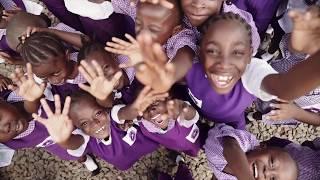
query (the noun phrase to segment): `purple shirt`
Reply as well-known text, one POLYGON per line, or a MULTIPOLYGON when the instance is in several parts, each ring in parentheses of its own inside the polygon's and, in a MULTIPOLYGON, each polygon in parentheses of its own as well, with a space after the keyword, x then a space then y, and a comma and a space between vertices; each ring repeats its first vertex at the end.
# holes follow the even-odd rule
POLYGON ((255 147, 259 145, 259 143, 255 136, 244 130, 235 129, 230 126, 228 126, 224 124, 218 124, 208 132, 208 137, 204 146, 205 151, 210 169, 212 170, 217 179, 222 180, 236 180, 237 178, 229 174, 223 172, 224 168, 226 167, 227 163, 226 159, 224 158, 223 151, 222 138, 225 137, 231 137, 235 139, 239 144, 241 148, 244 152, 248 152, 249 150, 253 150, 255 147))
POLYGON ((225 94, 219 94, 214 91, 210 85, 209 81, 206 77, 203 67, 200 63, 195 63, 191 69, 187 74, 186 79, 189 90, 189 94, 196 105, 201 109, 201 113, 210 120, 216 122, 221 123, 225 123, 234 127, 238 129, 245 129, 245 119, 244 112, 247 107, 252 103, 255 97, 246 90, 240 79, 236 84, 233 89, 229 93, 225 94))
POLYGON ((87 150, 91 152, 117 168, 121 170, 125 170, 131 167, 137 161, 143 156, 154 151, 159 147, 157 143, 147 138, 143 135, 138 127, 136 127, 130 131, 130 129, 126 132, 117 127, 117 125, 112 119, 111 126, 111 144, 107 145, 95 138, 91 137, 88 143, 87 150), (131 145, 128 143, 132 143, 131 145))

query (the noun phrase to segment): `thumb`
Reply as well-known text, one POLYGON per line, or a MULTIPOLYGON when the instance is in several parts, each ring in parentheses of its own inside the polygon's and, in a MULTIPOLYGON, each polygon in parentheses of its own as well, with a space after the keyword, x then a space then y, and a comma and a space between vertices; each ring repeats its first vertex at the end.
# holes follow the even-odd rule
POLYGON ((48 124, 47 120, 34 113, 33 112, 32 116, 34 119, 42 124, 47 127, 47 122, 48 124))

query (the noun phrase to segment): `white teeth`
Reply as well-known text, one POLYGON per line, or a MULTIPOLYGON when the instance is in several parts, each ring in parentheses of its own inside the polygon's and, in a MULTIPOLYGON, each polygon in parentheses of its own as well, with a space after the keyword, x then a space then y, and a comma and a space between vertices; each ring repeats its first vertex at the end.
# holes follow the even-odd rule
POLYGON ((232 76, 217 76, 218 81, 228 81, 232 79, 232 76))
POLYGON ((105 127, 104 125, 103 127, 102 127, 95 132, 97 134, 106 128, 105 127))
POLYGON ((154 116, 151 118, 153 120, 159 117, 161 114, 158 114, 154 116))
POLYGON ((254 178, 258 178, 258 169, 256 163, 253 164, 254 170, 254 178))
POLYGON ((217 85, 224 87, 226 86, 230 83, 233 78, 232 76, 222 75, 217 75, 211 74, 211 78, 215 81, 217 85))

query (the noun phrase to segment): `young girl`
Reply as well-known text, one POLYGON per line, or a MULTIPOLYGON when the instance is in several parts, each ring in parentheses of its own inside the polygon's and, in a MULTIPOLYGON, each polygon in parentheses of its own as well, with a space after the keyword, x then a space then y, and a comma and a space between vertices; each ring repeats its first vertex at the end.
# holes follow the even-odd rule
MULTIPOLYGON (((51 136, 64 148, 68 149, 68 153, 76 156, 80 156, 86 152, 91 152, 121 170, 125 170, 129 168, 141 157, 146 154, 150 153, 158 148, 158 144, 150 140, 143 136, 139 129, 135 127, 131 127, 126 131, 119 128, 115 121, 112 120, 105 108, 104 108, 97 103, 95 98, 89 94, 82 91, 72 94, 72 102, 69 96, 66 100, 62 112, 60 106, 56 106, 56 110, 54 114, 50 109, 45 108, 45 110, 48 114, 48 120, 42 118, 34 114, 34 118, 35 118, 46 126, 51 136), (81 130, 76 132, 75 134, 71 134, 74 125, 81 130)), ((46 102, 42 99, 41 103, 44 108, 48 106, 46 102)), ((60 104, 60 100, 56 98, 56 105, 60 104)))
POLYGON ((199 119, 199 115, 195 109, 187 102, 178 99, 168 98, 162 100, 152 101, 157 96, 149 87, 145 87, 140 93, 136 100, 131 104, 126 106, 122 104, 114 106, 111 112, 112 118, 120 124, 124 124, 128 120, 137 120, 138 116, 142 116, 138 120, 142 133, 147 137, 170 149, 181 152, 182 151, 192 156, 197 156, 200 146, 200 136, 199 138, 200 130, 196 124, 199 119))
MULTIPOLYGON (((222 15, 213 17, 204 28, 205 33, 201 43, 201 63, 195 63, 186 76, 186 80, 190 91, 190 95, 201 111, 207 118, 213 121, 226 123, 238 128, 245 129, 244 109, 251 104, 255 97, 266 100, 270 100, 278 97, 284 99, 291 99, 300 95, 307 89, 315 87, 315 84, 320 81, 316 78, 317 74, 314 69, 318 65, 315 59, 309 61, 313 64, 302 65, 291 71, 286 74, 278 74, 270 65, 257 59, 251 59, 251 32, 248 24, 238 15, 231 13, 227 13, 222 15), (299 75, 307 70, 314 73, 311 79, 302 79, 299 75), (298 82, 306 85, 301 89, 294 88, 298 82), (286 89, 295 89, 297 91, 286 91, 286 89), (291 79, 295 79, 294 83, 291 79)), ((177 82, 177 79, 164 81, 158 76, 164 76, 161 78, 166 79, 163 73, 167 68, 153 62, 163 57, 163 53, 158 47, 158 45, 152 45, 146 36, 143 46, 143 53, 147 54, 144 59, 147 64, 144 68, 146 73, 154 78, 149 85, 154 89, 169 89, 170 85, 167 81, 177 82), (150 55, 151 51, 146 49, 153 46, 154 55, 150 55)), ((142 83, 144 75, 137 76, 142 83)))
MULTIPOLYGON (((177 69, 177 75, 181 78, 183 77, 189 67, 191 67, 194 56, 197 53, 196 38, 191 30, 186 28, 182 21, 182 11, 177 1, 169 0, 174 5, 173 8, 169 9, 150 2, 137 2, 135 6, 131 6, 129 0, 121 0, 119 1, 111 1, 113 5, 115 12, 123 13, 128 15, 135 19, 136 27, 136 35, 147 32, 151 33, 152 40, 160 44, 165 52, 166 53, 166 57, 165 61, 169 61, 172 62, 173 68, 177 69)), ((106 50, 115 53, 127 55, 123 50, 130 50, 130 45, 125 44, 118 39, 114 38, 112 43, 108 41, 106 50)), ((127 36, 131 42, 132 46, 136 44, 130 39, 134 39, 127 36)), ((132 61, 139 62, 139 60, 132 59, 132 61)))
POLYGON ((308 179, 317 179, 319 176, 319 157, 319 151, 311 150, 310 148, 301 146, 293 143, 281 148, 272 146, 262 146, 257 140, 255 136, 244 130, 238 130, 224 124, 220 124, 209 131, 209 135, 204 147, 208 159, 209 165, 217 179, 221 180, 246 179, 244 180, 253 179, 277 179, 281 180, 308 179))

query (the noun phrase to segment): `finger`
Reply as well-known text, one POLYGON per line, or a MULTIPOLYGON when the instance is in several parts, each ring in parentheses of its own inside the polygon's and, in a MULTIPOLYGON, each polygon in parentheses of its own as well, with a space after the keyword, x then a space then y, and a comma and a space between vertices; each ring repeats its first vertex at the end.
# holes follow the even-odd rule
POLYGON ((269 105, 270 107, 279 108, 280 110, 281 105, 280 104, 272 103, 269 105))
POLYGON ((131 35, 126 33, 125 36, 133 45, 138 45, 138 43, 136 39, 131 36, 131 35))
POLYGON ((168 59, 166 54, 164 52, 162 46, 158 43, 154 43, 152 47, 153 49, 153 51, 156 57, 157 57, 157 61, 163 64, 167 63, 168 59))
POLYGON ((108 46, 115 49, 122 50, 124 50, 128 47, 123 46, 120 44, 119 44, 112 42, 107 42, 107 46, 108 46))
POLYGON ((34 119, 42 124, 47 127, 47 120, 34 113, 33 112, 32 116, 34 119))
POLYGON ((161 0, 163 1, 160 1, 160 4, 164 7, 170 9, 171 9, 175 6, 173 4, 165 0, 161 0))
POLYGON ((92 64, 94 67, 98 75, 99 76, 103 76, 104 78, 104 73, 101 66, 94 60, 93 59, 92 64))
POLYGON ((265 118, 267 120, 272 120, 276 121, 279 120, 283 120, 279 117, 281 116, 275 115, 266 115, 265 118))
POLYGON ((301 11, 297 10, 290 10, 288 14, 291 18, 293 22, 297 22, 303 20, 303 15, 301 11))
POLYGON ((26 64, 27 70, 27 75, 28 79, 30 79, 34 80, 32 68, 32 65, 29 63, 26 64))
POLYGON ((91 93, 91 89, 90 86, 83 84, 78 84, 81 89, 87 92, 91 93))
POLYGON ((23 69, 17 68, 15 70, 17 78, 20 79, 20 80, 22 83, 26 81, 27 81, 27 79, 24 74, 22 70, 23 69))
POLYGON ((122 72, 120 71, 118 71, 113 77, 111 80, 111 83, 113 86, 114 87, 117 85, 122 75, 122 72))
POLYGON ((91 84, 93 80, 92 78, 87 72, 81 64, 78 68, 79 70, 79 71, 87 81, 90 85, 91 84))
POLYGON ((163 94, 154 95, 153 97, 153 101, 163 100, 168 97, 168 93, 161 93, 163 94))
POLYGON ((122 46, 123 47, 128 47, 132 45, 132 44, 128 42, 118 38, 114 37, 112 39, 113 42, 117 43, 117 44, 122 46))
POLYGON ((93 79, 97 77, 97 73, 96 73, 91 65, 90 65, 85 61, 81 61, 80 63, 83 68, 89 75, 92 79, 93 79))
POLYGON ((130 53, 129 52, 125 50, 121 50, 109 47, 105 47, 106 52, 107 51, 115 54, 126 55, 128 56, 130 53))
POLYGON ((123 69, 127 68, 132 67, 135 65, 129 62, 127 63, 119 64, 119 68, 123 69))
POLYGON ((68 95, 65 100, 64 106, 63 109, 62 114, 68 116, 68 115, 70 108, 71 103, 71 99, 68 95))
POLYGON ((151 90, 151 87, 150 86, 146 86, 141 90, 140 95, 141 97, 145 97, 151 90))
POLYGON ((53 112, 51 110, 46 100, 47 99, 42 98, 40 101, 43 108, 48 117, 49 117, 53 116, 53 112))
POLYGON ((61 102, 60 104, 61 100, 60 102, 60 96, 58 95, 54 95, 54 99, 55 109, 55 114, 61 114, 61 102))
POLYGON ((20 80, 19 78, 18 80, 16 73, 12 73, 10 76, 11 80, 20 87, 22 83, 20 80))

